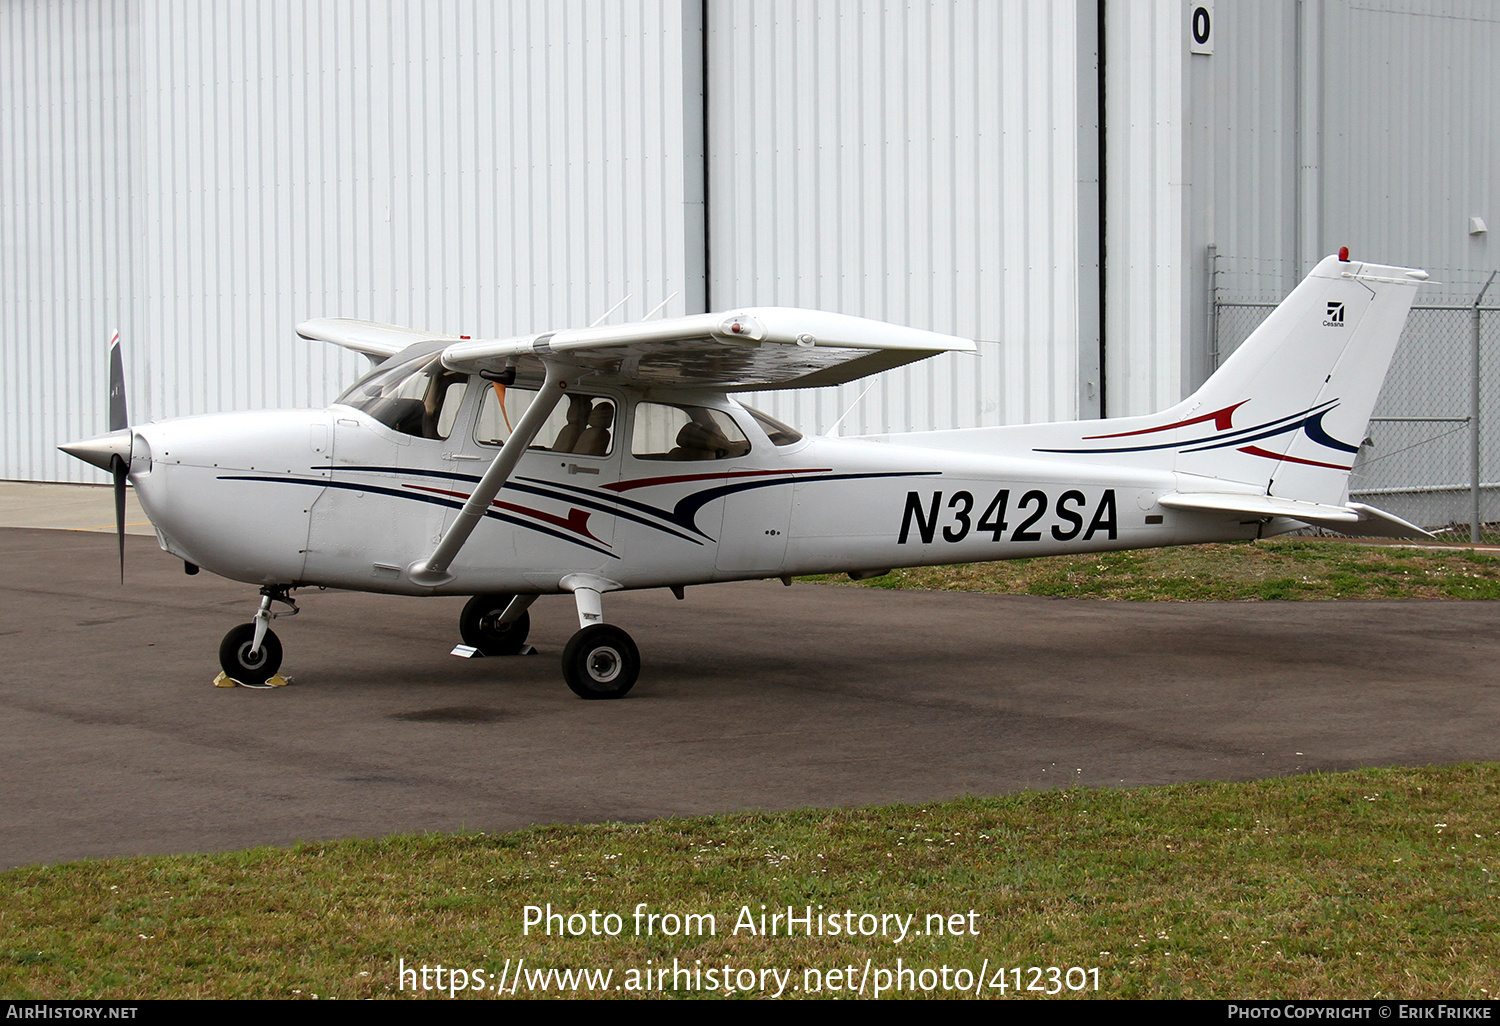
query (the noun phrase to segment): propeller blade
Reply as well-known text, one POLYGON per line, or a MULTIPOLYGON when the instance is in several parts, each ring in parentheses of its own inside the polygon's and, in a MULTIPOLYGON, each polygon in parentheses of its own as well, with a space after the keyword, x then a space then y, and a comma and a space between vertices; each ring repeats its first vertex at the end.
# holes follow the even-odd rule
POLYGON ((129 465, 117 455, 111 460, 111 468, 113 479, 113 489, 119 558, 121 584, 124 583, 125 512, 126 498, 126 484, 129 465))
POLYGON ((123 363, 119 333, 117 329, 113 334, 110 343, 109 414, 109 428, 111 432, 129 427, 126 402, 123 363))
POLYGON ((110 473, 112 478, 121 583, 124 584, 124 540, 126 489, 132 458, 134 433, 129 429, 125 395, 124 374, 119 332, 115 330, 110 341, 110 366, 108 412, 110 430, 107 434, 58 446, 61 451, 110 473))
MULTIPOLYGON (((109 429, 112 433, 129 427, 125 390, 122 352, 119 331, 113 333, 110 344, 109 411, 109 429)), ((126 485, 129 468, 129 458, 114 454, 109 462, 112 475, 121 583, 124 584, 124 540, 126 485)))

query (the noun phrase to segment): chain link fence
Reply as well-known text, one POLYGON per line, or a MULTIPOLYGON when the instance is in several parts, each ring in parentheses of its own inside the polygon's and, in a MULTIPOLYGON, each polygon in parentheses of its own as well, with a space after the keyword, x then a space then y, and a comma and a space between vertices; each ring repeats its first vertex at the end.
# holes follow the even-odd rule
MULTIPOLYGON (((1411 311, 1351 475, 1350 498, 1393 513, 1442 537, 1462 542, 1500 542, 1500 315, 1500 306, 1477 306, 1470 304, 1418 305, 1411 311), (1478 384, 1475 388, 1476 327, 1478 384)), ((1277 304, 1224 299, 1216 291, 1213 312, 1213 350, 1219 363, 1253 332, 1277 304)))

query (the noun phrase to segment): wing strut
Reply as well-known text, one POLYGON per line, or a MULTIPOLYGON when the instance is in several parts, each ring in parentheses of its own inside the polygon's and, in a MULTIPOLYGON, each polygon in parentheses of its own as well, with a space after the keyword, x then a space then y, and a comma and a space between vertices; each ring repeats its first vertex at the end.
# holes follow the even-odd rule
POLYGON ((545 382, 521 418, 471 495, 430 556, 416 561, 407 568, 408 579, 419 586, 437 587, 455 579, 448 568, 486 512, 521 458, 565 393, 568 383, 566 379, 572 368, 555 360, 545 360, 545 382))

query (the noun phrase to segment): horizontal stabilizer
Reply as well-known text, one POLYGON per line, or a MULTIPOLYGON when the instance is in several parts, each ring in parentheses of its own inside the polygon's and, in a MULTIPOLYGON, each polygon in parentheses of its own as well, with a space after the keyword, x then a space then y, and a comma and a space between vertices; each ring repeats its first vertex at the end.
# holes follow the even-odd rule
POLYGON ((1364 536, 1404 538, 1405 537, 1434 537, 1431 533, 1388 512, 1361 503, 1351 502, 1349 507, 1361 513, 1362 521, 1352 529, 1342 529, 1343 533, 1364 536))
POLYGON ((1336 506, 1255 494, 1227 493, 1177 493, 1164 496, 1158 501, 1166 508, 1192 512, 1216 514, 1244 519, 1290 518, 1348 535, 1386 537, 1431 537, 1430 533, 1392 514, 1361 503, 1336 506))
POLYGON ((302 338, 335 344, 362 354, 377 362, 390 358, 414 344, 436 340, 458 342, 460 337, 347 318, 319 318, 304 322, 297 327, 297 333, 302 338))

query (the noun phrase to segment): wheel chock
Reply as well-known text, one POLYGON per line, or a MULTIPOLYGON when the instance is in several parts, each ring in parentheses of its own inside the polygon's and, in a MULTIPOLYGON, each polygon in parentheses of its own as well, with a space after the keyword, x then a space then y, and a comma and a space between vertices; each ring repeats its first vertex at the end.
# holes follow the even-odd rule
POLYGON ((213 686, 226 688, 241 687, 260 689, 274 688, 286 686, 292 683, 292 679, 278 674, 272 676, 263 685, 249 685, 228 676, 225 672, 221 671, 213 681, 213 686))
MULTIPOLYGON (((483 658, 484 654, 475 647, 464 644, 458 644, 451 650, 450 655, 466 659, 483 658)), ((523 644, 518 651, 512 654, 519 656, 527 656, 536 654, 537 650, 531 646, 523 644)))

